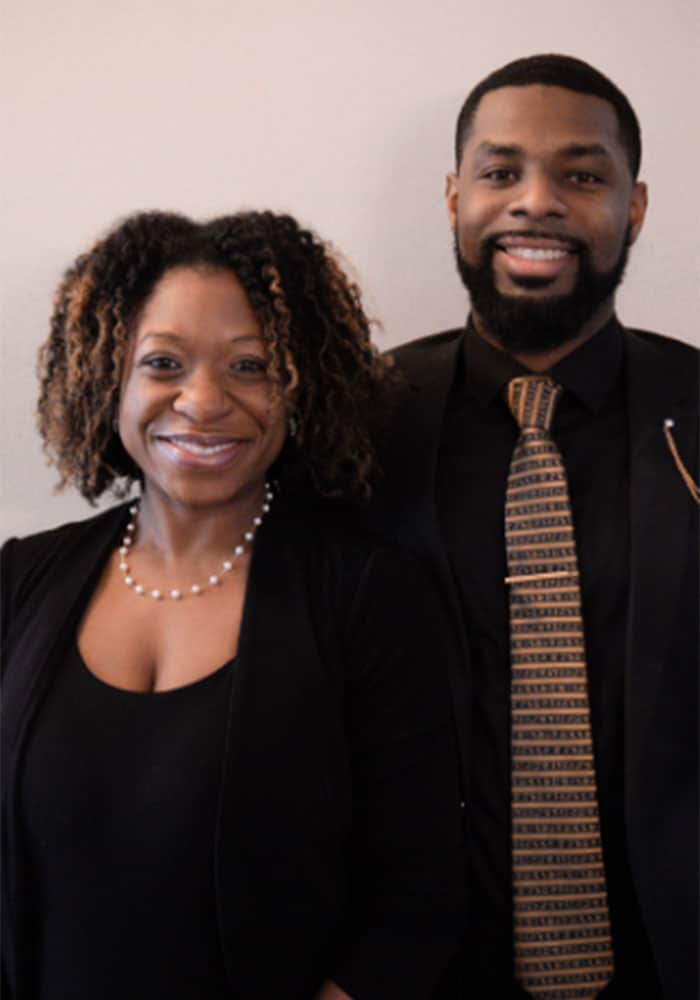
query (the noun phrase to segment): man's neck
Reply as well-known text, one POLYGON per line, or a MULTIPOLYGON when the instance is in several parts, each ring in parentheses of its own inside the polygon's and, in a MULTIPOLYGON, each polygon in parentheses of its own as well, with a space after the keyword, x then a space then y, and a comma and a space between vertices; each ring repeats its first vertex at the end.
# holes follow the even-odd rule
POLYGON ((599 308, 581 328, 575 336, 561 344, 543 351, 526 351, 510 352, 506 351, 500 342, 485 326, 477 312, 472 312, 472 321, 475 329, 480 336, 498 350, 508 353, 524 367, 535 373, 548 371, 561 360, 575 351, 594 336, 612 317, 614 313, 614 303, 610 301, 602 304, 599 308))

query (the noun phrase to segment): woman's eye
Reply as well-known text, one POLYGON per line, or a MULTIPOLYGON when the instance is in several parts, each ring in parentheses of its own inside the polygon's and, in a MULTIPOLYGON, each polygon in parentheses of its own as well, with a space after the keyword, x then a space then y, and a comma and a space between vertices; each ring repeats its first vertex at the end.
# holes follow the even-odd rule
POLYGON ((140 362, 141 366, 146 367, 157 372, 170 372, 179 370, 179 363, 173 358, 166 356, 150 356, 145 358, 140 362))
POLYGON ((267 373, 267 361, 257 358, 242 358, 237 360, 233 363, 232 368, 235 374, 244 376, 248 378, 264 378, 267 373))

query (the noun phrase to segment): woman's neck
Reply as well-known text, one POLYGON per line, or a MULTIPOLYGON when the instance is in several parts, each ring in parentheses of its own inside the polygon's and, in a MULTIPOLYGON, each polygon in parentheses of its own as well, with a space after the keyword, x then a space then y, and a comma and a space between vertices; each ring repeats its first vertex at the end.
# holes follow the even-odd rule
MULTIPOLYGON (((245 534, 255 529, 254 519, 261 516, 266 499, 265 484, 260 485, 229 501, 220 504, 192 505, 174 502, 157 491, 146 487, 139 505, 136 544, 143 551, 166 564, 217 557, 231 551, 244 542, 245 534)), ((246 551, 251 546, 245 544, 246 551)))

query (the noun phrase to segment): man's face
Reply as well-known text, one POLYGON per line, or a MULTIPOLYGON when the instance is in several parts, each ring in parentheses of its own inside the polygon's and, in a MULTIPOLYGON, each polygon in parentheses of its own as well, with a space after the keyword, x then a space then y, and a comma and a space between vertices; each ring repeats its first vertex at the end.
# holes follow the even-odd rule
POLYGON ((497 339, 507 350, 542 351, 576 337, 590 322, 600 325, 612 313, 614 289, 622 278, 628 246, 634 242, 642 226, 646 204, 646 186, 634 182, 619 137, 615 109, 602 99, 557 87, 534 85, 523 87, 506 87, 487 93, 480 102, 464 147, 459 173, 448 175, 446 198, 460 273, 471 295, 477 326, 497 339))

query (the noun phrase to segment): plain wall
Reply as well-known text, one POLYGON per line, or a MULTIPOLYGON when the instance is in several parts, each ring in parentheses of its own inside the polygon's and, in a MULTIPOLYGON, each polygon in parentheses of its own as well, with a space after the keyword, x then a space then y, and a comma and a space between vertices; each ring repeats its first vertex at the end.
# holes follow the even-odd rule
POLYGON ((629 96, 641 120, 645 144, 642 174, 651 189, 646 228, 634 250, 618 304, 622 320, 699 344, 700 8, 696 0, 590 0, 585 4, 507 0, 489 5, 461 0, 266 0, 125 0, 99 4, 91 0, 5 0, 1 23, 2 151, 1 349, 2 499, 0 536, 22 534, 91 513, 78 494, 51 495, 56 472, 46 468, 34 424, 36 350, 46 334, 53 289, 70 260, 118 217, 138 209, 174 209, 200 218, 250 207, 290 211, 341 249, 364 289, 369 310, 385 327, 376 342, 385 347, 464 321, 468 301, 455 272, 443 200, 445 173, 452 168, 453 120, 466 93, 483 75, 512 58, 555 50, 586 59, 608 74, 629 96))

